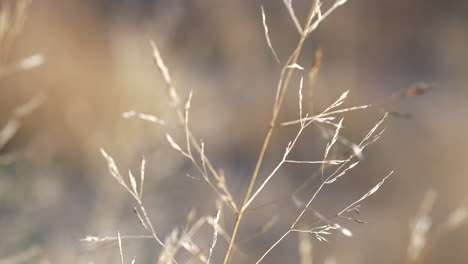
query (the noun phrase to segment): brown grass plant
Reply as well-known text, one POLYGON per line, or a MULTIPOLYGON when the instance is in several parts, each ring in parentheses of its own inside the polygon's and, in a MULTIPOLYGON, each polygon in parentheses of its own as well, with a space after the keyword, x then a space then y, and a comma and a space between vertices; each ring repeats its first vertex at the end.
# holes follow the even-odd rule
MULTIPOLYGON (((328 17, 334 10, 346 2, 346 0, 337 0, 327 10, 323 11, 321 2, 317 0, 313 1, 304 24, 296 15, 291 0, 283 0, 284 4, 300 36, 299 40, 290 56, 283 64, 275 94, 272 115, 253 171, 241 202, 236 201, 231 192, 224 174, 217 170, 206 154, 204 142, 197 140, 190 128, 191 91, 185 100, 179 96, 169 70, 164 61, 157 46, 153 40, 149 40, 154 62, 165 83, 169 104, 176 114, 179 123, 184 130, 185 142, 181 145, 167 132, 166 139, 172 148, 190 161, 218 198, 217 212, 215 216, 205 216, 194 222, 193 216, 189 215, 184 231, 180 233, 177 228, 163 241, 152 224, 142 201, 145 161, 142 160, 139 184, 130 170, 126 181, 121 175, 112 157, 104 149, 100 149, 107 162, 110 173, 117 181, 134 199, 139 206, 134 210, 141 224, 162 248, 158 263, 174 263, 179 249, 183 248, 203 263, 210 263, 219 236, 227 242, 227 248, 223 255, 223 264, 229 263, 235 250, 240 253, 239 245, 243 243, 237 239, 244 215, 252 206, 254 202, 267 187, 280 168, 287 163, 317 164, 321 166, 318 173, 321 177, 321 184, 305 203, 295 195, 311 180, 308 180, 292 193, 291 198, 301 210, 288 229, 255 262, 260 263, 285 237, 292 233, 300 233, 301 255, 303 259, 310 259, 310 242, 302 234, 311 234, 320 241, 327 241, 327 236, 336 231, 350 237, 353 233, 332 220, 322 216, 327 221, 325 225, 304 229, 298 225, 307 210, 312 210, 311 204, 324 187, 337 181, 358 164, 365 148, 380 138, 384 130, 381 128, 388 114, 384 114, 357 145, 339 135, 343 125, 343 117, 337 122, 337 116, 347 112, 368 108, 371 105, 364 105, 341 108, 350 92, 345 92, 333 103, 323 110, 310 116, 303 104, 304 98, 303 94, 304 78, 299 79, 298 100, 299 119, 281 123, 282 126, 291 125, 298 126, 297 132, 285 149, 282 158, 265 178, 259 181, 258 177, 273 134, 278 128, 278 121, 287 91, 291 84, 294 72, 304 75, 304 67, 297 63, 305 41, 324 19, 328 17), (289 157, 304 130, 312 124, 329 125, 335 129, 329 132, 330 140, 325 149, 323 159, 318 161, 294 160, 289 157), (203 250, 191 239, 205 223, 213 228, 212 242, 208 250, 203 250), (329 159, 330 151, 337 142, 342 142, 353 149, 351 154, 340 159, 329 159), (219 223, 224 205, 235 214, 235 220, 229 232, 219 223)), ((348 212, 356 211, 361 202, 376 192, 393 172, 392 171, 369 191, 333 216, 363 222, 346 216, 348 212)), ((153 116, 132 110, 123 114, 124 118, 138 118, 165 126, 169 122, 153 116)), ((273 47, 270 38, 264 9, 261 7, 262 22, 268 47, 279 64, 281 60, 273 47)), ((123 255, 121 245, 121 239, 142 238, 133 236, 122 236, 118 233, 117 238, 106 238, 88 237, 83 240, 95 242, 118 239, 123 264, 123 255)), ((309 81, 315 81, 321 62, 321 51, 317 51, 315 61, 309 73, 309 81)), ((271 220, 263 225, 258 234, 266 232, 271 229, 275 221, 271 220)), ((310 90, 308 100, 312 93, 310 90)))
POLYGON ((1 0, 0 3, 0 62, 4 62, 10 51, 13 46, 15 40, 21 31, 26 17, 27 9, 31 1, 29 0, 1 0))
MULTIPOLYGON (((31 1, 28 0, 0 0, 0 80, 7 78, 14 74, 35 68, 43 64, 45 60, 43 55, 39 54, 32 55, 12 62, 8 60, 8 56, 13 45, 23 26, 26 16, 27 8, 31 1)), ((5 146, 16 134, 22 125, 23 119, 40 107, 46 98, 46 94, 42 91, 33 96, 27 101, 21 104, 13 109, 11 117, 7 120, 5 124, 0 124, 0 152, 5 146)), ((2 154, 0 157, 0 163, 7 164, 14 160, 14 156, 8 156, 8 154, 2 154)))
POLYGON ((438 195, 436 191, 431 189, 426 192, 416 216, 410 221, 410 235, 407 250, 407 263, 425 263, 429 257, 429 254, 439 242, 440 244, 443 236, 459 228, 468 218, 468 198, 466 198, 445 217, 441 224, 435 225, 431 216, 431 212, 437 199, 438 195))

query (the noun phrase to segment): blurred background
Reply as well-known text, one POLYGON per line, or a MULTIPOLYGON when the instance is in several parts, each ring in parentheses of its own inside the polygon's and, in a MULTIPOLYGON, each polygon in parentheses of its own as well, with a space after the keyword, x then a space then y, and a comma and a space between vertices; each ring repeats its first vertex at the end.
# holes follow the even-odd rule
MULTIPOLYGON (((153 62, 147 37, 154 39, 172 75, 179 95, 184 99, 193 91, 190 125, 195 136, 205 141, 206 153, 218 169, 222 169, 236 201, 242 200, 270 121, 276 86, 281 69, 269 50, 265 39, 260 6, 264 5, 271 41, 283 64, 300 38, 282 1, 148 0, 51 1, 0 0, 0 238, 0 263, 118 263, 120 257, 117 243, 92 243, 79 241, 88 235, 106 236, 146 234, 132 210, 136 203, 108 173, 106 161, 99 153, 101 146, 114 157, 121 171, 138 171, 142 155, 147 161, 144 202, 160 237, 167 237, 173 228, 182 228, 191 209, 196 209, 198 216, 216 214, 216 197, 206 185, 187 176, 200 177, 189 161, 171 148, 165 139, 167 131, 183 146, 184 136, 166 95, 164 82, 153 62), (122 113, 129 110, 148 113, 168 121, 166 126, 122 117, 122 113), (15 65, 34 54, 40 54, 32 63, 44 57, 44 64, 26 71, 15 65)), ((333 218, 354 233, 351 238, 336 232, 325 243, 312 239, 312 263, 467 263, 468 224, 463 221, 467 214, 467 130, 468 32, 467 1, 384 0, 380 1, 350 0, 322 23, 306 42, 299 63, 308 71, 314 63, 314 55, 320 47, 323 55, 312 101, 305 102, 318 112, 334 102, 344 91, 351 90, 345 106, 375 104, 380 106, 345 114, 343 137, 358 143, 386 111, 393 112, 385 124, 386 130, 382 138, 364 153, 364 160, 342 180, 324 189, 312 206, 321 215, 332 216, 367 192, 391 171, 396 171, 375 195, 361 203, 359 216, 366 224, 333 218), (422 96, 412 96, 398 100, 387 100, 418 82, 424 82, 430 89, 422 96), (408 249, 415 237, 426 243, 417 260, 409 258, 408 249)), ((300 211, 288 196, 320 167, 296 164, 284 166, 255 204, 258 208, 244 218, 238 238, 239 252, 235 253, 233 263, 252 263, 283 234, 300 211), (275 224, 266 232, 250 237, 273 219, 275 224)), ((314 126, 307 130, 292 155, 298 160, 321 160, 328 140, 322 136, 323 127, 314 126)), ((282 156, 287 143, 297 133, 297 127, 279 127, 274 136, 259 177, 266 177, 282 156)), ((123 246, 127 262, 137 255, 137 263, 154 263, 161 249, 152 239, 124 240, 123 246)), ((265 263, 301 263, 298 234, 291 234, 265 259, 265 263)), ((297 119, 297 96, 300 74, 293 78, 280 121, 297 119)), ((311 1, 292 1, 298 17, 303 22, 311 1)), ((227 243, 221 238, 213 256, 213 263, 221 263, 227 243)), ((212 229, 206 228, 197 238, 207 251, 212 238, 212 229)), ((317 177, 299 196, 306 201, 321 182, 317 177)), ((302 222, 309 226, 323 225, 314 213, 309 212, 302 222)), ((230 232, 234 216, 226 209, 222 224, 230 232)), ((182 253, 179 260, 184 264, 190 255, 182 253)), ((334 154, 350 149, 340 144, 334 154)), ((334 2, 323 0, 324 10, 334 2)))

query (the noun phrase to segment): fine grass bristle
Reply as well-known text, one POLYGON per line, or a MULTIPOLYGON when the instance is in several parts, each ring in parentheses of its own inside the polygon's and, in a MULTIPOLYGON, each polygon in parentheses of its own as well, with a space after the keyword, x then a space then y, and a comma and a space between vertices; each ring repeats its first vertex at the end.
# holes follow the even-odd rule
MULTIPOLYGON (((316 51, 313 65, 308 69, 298 63, 305 41, 316 28, 337 8, 347 1, 337 0, 324 11, 320 0, 313 1, 305 21, 301 23, 290 0, 283 0, 285 7, 299 34, 299 40, 289 57, 283 64, 275 94, 271 118, 253 170, 242 195, 238 197, 232 194, 229 187, 229 177, 215 167, 207 156, 205 143, 196 139, 190 127, 190 114, 193 95, 191 90, 183 104, 169 69, 164 61, 156 43, 150 39, 149 43, 155 64, 165 84, 168 97, 168 104, 177 116, 178 127, 185 136, 185 142, 177 143, 184 140, 173 137, 173 132, 166 132, 166 140, 171 148, 191 162, 203 180, 218 198, 216 217, 204 216, 195 221, 193 210, 188 214, 184 231, 174 228, 162 243, 153 227, 142 201, 144 177, 144 158, 141 165, 140 187, 130 170, 128 177, 129 185, 121 176, 113 159, 103 149, 101 152, 107 161, 110 173, 125 190, 132 195, 139 206, 134 211, 140 223, 152 236, 162 248, 158 263, 175 263, 179 250, 183 249, 195 259, 204 263, 214 262, 213 258, 220 258, 224 264, 230 263, 234 254, 241 254, 240 246, 262 236, 273 228, 284 228, 284 226, 276 227, 277 219, 274 215, 260 226, 257 232, 242 240, 238 240, 238 234, 244 223, 244 216, 247 211, 255 212, 253 205, 267 190, 273 179, 279 177, 278 172, 286 163, 303 164, 320 164, 319 174, 320 178, 310 178, 292 193, 291 198, 299 209, 299 213, 295 216, 289 227, 284 229, 281 236, 264 252, 257 257, 256 263, 261 263, 278 244, 291 234, 295 233, 299 234, 299 251, 302 263, 312 263, 312 246, 309 235, 313 235, 318 241, 327 241, 331 235, 337 232, 348 237, 354 236, 350 230, 337 223, 338 218, 353 221, 364 221, 345 216, 346 213, 358 211, 359 204, 375 193, 393 172, 391 172, 365 194, 332 217, 327 217, 310 207, 325 186, 334 183, 357 165, 362 157, 362 153, 367 146, 379 139, 383 131, 378 131, 388 115, 386 113, 364 137, 360 143, 354 143, 340 135, 344 125, 344 118, 337 116, 348 112, 369 108, 370 105, 365 105, 342 107, 349 95, 349 91, 344 92, 324 110, 314 113, 315 109, 305 106, 304 98, 310 101, 313 97, 314 88, 322 62, 322 53, 320 49, 316 51), (333 128, 329 133, 328 142, 324 150, 322 161, 301 161, 290 158, 304 132, 312 124, 333 128), (281 160, 263 177, 259 177, 263 170, 267 151, 272 143, 272 135, 279 132, 277 124, 284 126, 298 124, 295 134, 286 146, 281 160), (280 122, 279 118, 286 94, 293 82, 292 73, 301 75, 298 85, 298 103, 299 119, 287 122, 280 122), (313 210, 325 224, 305 229, 299 225, 308 210, 313 210), (196 243, 195 235, 200 232, 202 225, 211 225, 213 229, 210 242, 203 245, 196 243), (298 194, 312 179, 319 180, 319 186, 304 202, 299 199, 298 194), (349 156, 339 158, 331 157, 332 149, 337 148, 340 143, 354 150, 349 156), (223 205, 229 209, 230 224, 227 226, 221 219, 223 205), (308 96, 304 97, 304 73, 309 80, 308 96), (217 246, 219 238, 223 238, 227 244, 225 248, 217 246)), ((154 116, 133 110, 123 113, 124 118, 134 117, 170 127, 177 127, 168 120, 162 120, 154 116)), ((280 64, 280 60, 272 44, 266 20, 265 9, 261 6, 261 17, 267 45, 275 60, 280 64)), ((418 89, 414 89, 406 95, 419 93, 418 89)), ((121 253, 122 254, 120 233, 118 239, 121 253)), ((313 102, 306 101, 309 107, 313 102)), ((199 181, 198 177, 188 176, 199 181)))

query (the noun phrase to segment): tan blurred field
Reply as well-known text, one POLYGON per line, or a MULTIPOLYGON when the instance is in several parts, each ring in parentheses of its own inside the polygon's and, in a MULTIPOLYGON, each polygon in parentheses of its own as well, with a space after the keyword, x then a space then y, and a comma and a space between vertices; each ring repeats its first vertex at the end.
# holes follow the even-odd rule
MULTIPOLYGON (((87 236, 106 237, 151 235, 140 223, 133 209, 141 210, 138 203, 110 174, 100 148, 111 154, 128 184, 127 171, 131 170, 138 180, 142 156, 147 160, 142 200, 159 237, 163 240, 176 228, 181 236, 188 226, 187 217, 192 210, 196 210, 196 218, 216 215, 219 198, 205 182, 192 162, 171 147, 166 138, 166 132, 185 150, 186 135, 166 91, 166 82, 153 61, 149 39, 154 40, 170 73, 183 107, 192 90, 189 126, 196 142, 204 141, 204 152, 220 175, 224 175, 233 199, 241 205, 268 129, 281 71, 300 37, 283 1, 148 0, 144 1, 56 1, 0 0, 0 263, 119 263, 121 258, 117 241, 93 242, 80 241, 87 236), (131 110, 153 115, 166 121, 165 125, 121 116, 131 110), (281 62, 277 63, 268 46, 262 21, 261 5, 265 12, 271 42, 281 62), (26 70, 24 59, 39 53, 45 61, 42 65, 26 70), (11 134, 8 129, 18 125, 11 134)), ((380 139, 365 150, 358 166, 335 183, 325 186, 300 220, 301 227, 308 228, 337 223, 354 233, 350 238, 336 229, 326 236, 328 242, 319 241, 315 235, 293 232, 268 254, 262 263, 467 263, 468 225, 468 169, 464 159, 468 154, 467 132, 468 62, 467 3, 460 1, 348 0, 321 23, 305 42, 297 63, 305 69, 294 71, 277 123, 298 119, 298 92, 300 80, 304 76, 304 111, 314 116, 350 90, 343 107, 370 104, 374 106, 337 115, 336 123, 344 116, 340 136, 357 144, 387 111, 391 113, 383 125, 385 131, 380 139), (359 204, 359 213, 347 212, 347 217, 366 221, 361 223, 335 215, 378 184, 390 171, 394 171, 377 192, 359 204), (315 54, 320 48, 323 54, 315 83, 311 84, 310 69, 317 65, 315 54), (420 96, 414 83, 428 89, 420 96)), ((266 250, 286 232, 303 208, 290 195, 321 168, 319 164, 288 164, 283 165, 246 212, 238 231, 230 263, 255 263, 266 250)), ((306 128, 291 154, 295 160, 322 160, 329 139, 323 133, 336 131, 333 126, 320 123, 306 128)), ((275 129, 258 176, 256 189, 281 160, 289 141, 293 140, 300 126, 279 126, 275 129)), ((156 263, 164 250, 153 238, 121 240, 125 263, 156 263)), ((174 258, 179 263, 200 263, 201 254, 208 254, 213 237, 213 227, 206 224, 192 240, 200 247, 199 255, 182 248, 174 258)), ((210 263, 222 263, 229 241, 220 230, 210 263)), ((230 237, 236 216, 225 203, 219 225, 230 237)), ((305 22, 312 1, 292 1, 297 17, 305 22)), ((330 151, 330 156, 337 159, 352 152, 348 144, 338 141, 330 151)), ((322 182, 318 176, 298 194, 306 202, 322 182)), ((323 12, 333 5, 333 0, 322 0, 323 12)))

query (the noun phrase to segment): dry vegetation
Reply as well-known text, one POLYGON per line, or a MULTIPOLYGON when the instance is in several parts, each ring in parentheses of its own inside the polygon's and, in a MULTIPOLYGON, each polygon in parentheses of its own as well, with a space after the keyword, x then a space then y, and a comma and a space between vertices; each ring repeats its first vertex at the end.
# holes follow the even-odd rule
MULTIPOLYGON (((269 76, 268 79, 277 79, 277 85, 267 94, 249 94, 262 108, 272 102, 269 118, 254 122, 264 122, 253 130, 263 134, 254 136, 251 129, 244 137, 256 139, 256 154, 244 158, 251 162, 251 168, 238 170, 226 169, 216 163, 219 159, 209 137, 202 135, 196 124, 200 117, 194 118, 200 105, 198 88, 180 87, 170 65, 173 65, 153 38, 147 37, 147 56, 153 58, 153 71, 159 74, 165 94, 164 99, 157 98, 161 114, 151 114, 148 107, 139 108, 137 103, 122 112, 120 117, 125 122, 148 122, 158 138, 152 140, 165 143, 155 145, 163 151, 157 158, 142 157, 139 163, 138 174, 130 168, 126 174, 122 168, 133 167, 135 155, 118 155, 119 147, 112 147, 113 139, 102 143, 100 152, 114 181, 106 176, 92 182, 97 191, 95 198, 101 206, 96 206, 87 229, 90 235, 79 233, 81 252, 65 252, 67 261, 79 263, 105 261, 111 263, 142 263, 149 260, 153 263, 277 263, 289 260, 304 264, 318 263, 319 248, 341 238, 353 239, 363 228, 380 229, 374 236, 385 236, 384 224, 369 220, 361 207, 396 176, 391 169, 379 168, 379 175, 362 182, 352 180, 355 170, 369 166, 368 147, 382 138, 388 118, 411 119, 410 115, 395 108, 391 105, 407 98, 424 94, 436 86, 432 84, 417 83, 404 90, 370 103, 353 105, 348 102, 354 91, 341 90, 339 95, 328 103, 318 102, 318 81, 325 60, 322 49, 316 48, 311 65, 302 64, 305 44, 321 25, 332 19, 333 15, 347 0, 324 1, 312 0, 306 14, 297 11, 292 0, 283 0, 283 5, 298 37, 287 57, 276 50, 268 13, 262 5, 258 13, 258 22, 263 28, 265 46, 279 69, 279 76, 269 76), (159 197, 155 186, 167 178, 176 178, 175 182, 183 181, 187 187, 166 199, 159 197), (379 117, 374 120, 357 123, 352 120, 364 112, 370 112, 379 117), (352 130, 362 132, 358 141, 350 138, 343 130, 352 130), (119 216, 135 220, 121 229, 119 216), (183 216, 184 225, 167 215, 172 213, 183 216), (358 192, 345 186, 350 182, 361 184, 358 192), (315 130, 314 145, 309 145, 311 133, 315 130), (191 189, 209 193, 198 194, 188 193, 191 189), (163 209, 153 205, 163 199, 163 209), (315 151, 303 154, 309 146, 315 151), (143 250, 135 250, 134 244, 142 246, 143 250), (343 190, 346 195, 335 195, 343 190), (316 141, 324 141, 324 147, 316 141)), ((460 228, 468 216, 468 199, 453 207, 435 225, 431 213, 438 193, 430 189, 420 204, 419 210, 411 214, 410 227, 403 233, 407 234, 402 261, 409 263, 425 263, 444 236, 460 228)), ((8 58, 25 21, 29 0, 16 1, 0 0, 0 81, 20 73, 26 78, 29 70, 45 63, 44 55, 34 55, 18 60, 8 58)), ((48 99, 48 93, 40 91, 30 95, 28 100, 14 107, 7 119, 0 124, 0 162, 4 167, 15 163, 19 158, 6 148, 21 128, 25 118, 42 107, 48 99)), ((46 250, 39 246, 33 246, 0 256, 0 263, 54 263, 46 250)), ((333 252, 319 256, 326 263, 338 263, 333 252)), ((212 115, 201 118, 218 120, 223 111, 214 106, 217 111, 205 111, 212 115)), ((236 143, 223 144, 216 138, 216 150, 231 147, 236 143)), ((116 106, 116 112, 129 105, 108 103, 107 107, 116 106)), ((130 141, 142 134, 135 134, 131 137, 124 135, 119 138, 130 141)), ((245 116, 238 116, 236 123, 249 122, 245 116)), ((142 139, 142 145, 151 145, 150 139, 142 139)), ((133 153, 145 148, 139 146, 133 153)), ((213 102, 218 107, 223 102, 213 102)))
MULTIPOLYGON (((1 1, 0 6, 0 80, 19 72, 24 71, 40 66, 43 62, 43 57, 40 55, 33 55, 18 61, 10 62, 8 59, 8 54, 13 45, 15 39, 21 30, 26 15, 26 11, 29 1, 23 0, 21 1, 1 1)), ((38 95, 33 95, 31 99, 23 104, 15 108, 12 115, 0 129, 0 152, 21 126, 21 120, 41 105, 45 95, 41 93, 38 95)), ((8 162, 8 156, 1 159, 5 162, 8 162)))
MULTIPOLYGON (((345 214, 356 210, 362 201, 376 192, 384 182, 393 172, 384 177, 375 187, 331 218, 323 217, 324 223, 319 226, 305 228, 300 226, 302 218, 320 191, 327 185, 336 181, 359 163, 356 159, 363 156, 362 152, 370 144, 378 140, 383 132, 381 126, 388 114, 383 116, 358 145, 345 139, 351 146, 353 153, 343 159, 329 159, 330 151, 340 137, 340 133, 343 123, 343 118, 337 122, 338 115, 346 112, 368 108, 370 105, 355 106, 346 108, 339 108, 345 101, 349 92, 344 92, 336 101, 318 114, 305 112, 303 105, 303 76, 300 80, 298 94, 299 120, 283 123, 283 125, 298 124, 299 128, 297 134, 288 144, 281 160, 266 178, 256 183, 273 133, 278 128, 278 118, 294 72, 299 71, 301 75, 305 68, 297 64, 305 41, 315 30, 323 20, 347 1, 339 0, 324 11, 320 1, 314 1, 303 26, 296 15, 291 1, 284 0, 284 3, 295 25, 300 37, 296 47, 282 68, 276 92, 271 120, 256 164, 246 191, 241 203, 237 202, 231 192, 224 174, 216 169, 205 153, 204 141, 198 142, 189 127, 189 118, 192 96, 192 91, 183 105, 169 71, 155 43, 151 39, 149 42, 152 49, 155 63, 164 80, 169 101, 168 105, 173 108, 185 133, 185 143, 181 147, 169 133, 165 135, 172 148, 191 161, 203 179, 216 194, 218 199, 218 209, 215 217, 205 216, 198 221, 213 226, 213 238, 211 246, 206 250, 198 246, 194 237, 200 223, 194 231, 192 226, 187 226, 180 233, 177 227, 163 242, 158 236, 142 202, 145 165, 144 158, 141 164, 139 185, 130 170, 128 174, 128 183, 120 173, 114 160, 104 149, 100 150, 107 161, 110 173, 125 190, 134 198, 138 205, 134 211, 141 224, 162 248, 158 263, 176 263, 176 254, 182 248, 192 254, 194 258, 204 263, 210 263, 220 231, 228 243, 223 258, 223 263, 229 263, 236 247, 236 238, 244 216, 254 201, 262 192, 281 167, 286 163, 321 164, 319 186, 306 202, 297 202, 300 212, 285 233, 259 257, 256 263, 260 263, 276 245, 291 233, 308 233, 320 241, 327 241, 326 237, 334 231, 340 231, 347 236, 352 236, 352 232, 336 223, 334 218, 340 217, 361 222, 361 220, 346 217, 345 214), (304 130, 313 123, 319 123, 331 126, 335 130, 325 150, 323 160, 319 161, 300 161, 288 159, 304 130), (222 226, 219 222, 224 206, 234 215, 235 220, 232 228, 222 226)), ((124 117, 135 116, 145 120, 165 125, 166 122, 157 117, 132 111, 124 113, 124 117)), ((276 61, 281 64, 269 37, 265 12, 262 6, 262 20, 267 43, 276 61)), ((320 50, 316 56, 316 63, 309 72, 309 76, 316 74, 320 66, 320 50)), ((110 238, 87 237, 82 241, 99 242, 106 241, 110 238)), ((124 260, 120 232, 114 240, 118 240, 122 264, 124 260)), ((301 252, 305 257, 311 252, 301 252)))

